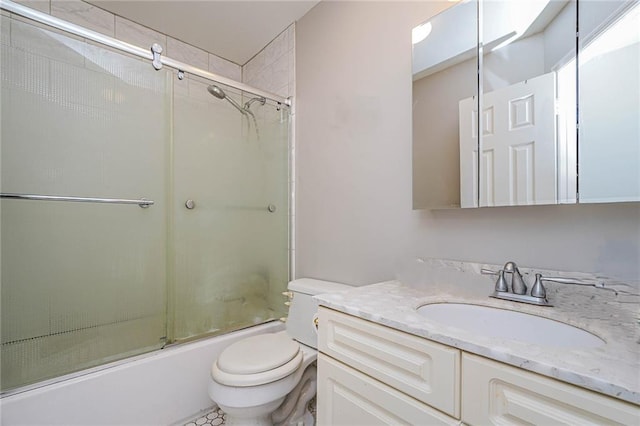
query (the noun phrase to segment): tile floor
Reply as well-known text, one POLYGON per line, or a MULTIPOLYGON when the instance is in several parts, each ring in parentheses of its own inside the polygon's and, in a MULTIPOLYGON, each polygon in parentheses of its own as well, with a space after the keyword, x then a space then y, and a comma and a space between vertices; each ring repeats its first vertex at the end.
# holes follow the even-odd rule
MULTIPOLYGON (((225 424, 226 416, 221 409, 217 409, 208 413, 200 415, 184 424, 184 426, 216 426, 225 424)), ((308 403, 308 408, 313 416, 315 422, 316 414, 316 399, 315 397, 308 403)))
POLYGON ((184 426, 200 426, 205 425, 212 426, 216 426, 225 424, 226 417, 220 408, 210 412, 193 419, 185 424, 184 426))

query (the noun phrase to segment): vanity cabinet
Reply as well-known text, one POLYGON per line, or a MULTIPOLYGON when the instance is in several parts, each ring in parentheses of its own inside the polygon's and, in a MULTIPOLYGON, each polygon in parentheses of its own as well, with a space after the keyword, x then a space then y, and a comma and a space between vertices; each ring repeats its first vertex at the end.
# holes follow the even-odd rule
POLYGON ((460 374, 460 351, 422 338, 328 309, 321 308, 319 312, 319 331, 318 347, 321 352, 392 387, 453 417, 459 417, 460 413, 459 392, 460 374))
POLYGON ((436 424, 460 425, 517 424, 640 424, 640 407, 620 400, 475 355, 413 335, 323 307, 319 307, 318 362, 318 394, 317 417, 319 425, 436 424))
POLYGON ((635 425, 640 424, 640 408, 628 403, 533 373, 471 354, 463 353, 462 398, 463 403, 462 417, 466 423, 474 425, 495 424, 532 424, 545 425, 554 424, 595 425, 610 424, 635 425))
POLYGON ((342 425, 349 426, 364 425, 368 426, 408 424, 415 425, 459 425, 460 422, 395 389, 321 353, 318 358, 318 390, 317 421, 318 425, 342 425))

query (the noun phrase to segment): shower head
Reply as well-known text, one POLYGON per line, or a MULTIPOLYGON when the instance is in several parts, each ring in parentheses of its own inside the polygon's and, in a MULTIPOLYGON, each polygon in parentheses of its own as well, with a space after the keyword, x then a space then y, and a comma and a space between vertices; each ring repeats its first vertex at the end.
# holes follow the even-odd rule
POLYGON ((247 111, 240 106, 236 101, 226 95, 222 89, 216 85, 210 85, 207 87, 207 91, 214 96, 219 99, 226 99, 230 103, 244 115, 247 115, 247 111))
POLYGON ((216 85, 210 85, 207 87, 207 91, 214 96, 219 99, 225 99, 241 112, 240 113, 247 117, 251 117, 253 121, 258 141, 260 138, 257 122, 255 116, 251 110, 250 111, 250 106, 253 102, 257 101, 263 105, 266 103, 266 98, 262 97, 254 98, 245 103, 244 108, 239 105, 235 100, 227 96, 223 90, 216 85))
POLYGON ((226 98, 226 94, 225 93, 222 89, 215 85, 210 85, 207 87, 207 91, 214 96, 220 99, 224 99, 226 98))

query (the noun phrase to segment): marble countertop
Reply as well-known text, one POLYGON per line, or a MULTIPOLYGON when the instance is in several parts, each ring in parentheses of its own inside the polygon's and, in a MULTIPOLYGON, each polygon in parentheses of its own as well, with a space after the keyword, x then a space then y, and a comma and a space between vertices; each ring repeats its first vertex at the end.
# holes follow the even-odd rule
POLYGON ((494 283, 491 279, 475 277, 476 283, 472 291, 450 286, 408 285, 393 281, 354 288, 345 292, 315 296, 321 305, 377 323, 472 353, 476 354, 630 402, 640 405, 640 328, 638 315, 639 297, 620 299, 615 293, 579 286, 547 286, 548 297, 554 307, 543 307, 489 298, 494 283), (596 348, 578 349, 542 346, 478 335, 428 320, 418 314, 415 310, 422 305, 441 302, 474 304, 503 308, 536 315, 564 322, 586 330, 603 339, 607 343, 596 348))

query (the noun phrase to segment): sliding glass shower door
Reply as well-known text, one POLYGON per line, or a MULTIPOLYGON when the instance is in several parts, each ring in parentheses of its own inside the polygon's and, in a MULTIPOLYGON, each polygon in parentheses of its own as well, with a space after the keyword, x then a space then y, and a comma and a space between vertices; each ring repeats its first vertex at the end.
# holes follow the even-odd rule
POLYGON ((189 75, 179 79, 177 71, 166 67, 157 72, 148 60, 138 59, 22 19, 1 15, 0 179, 0 389, 4 391, 161 348, 167 344, 234 330, 279 318, 287 312, 280 292, 286 290, 289 266, 289 110, 273 101, 264 101, 220 84, 219 88, 238 105, 211 95, 207 89, 211 82, 189 75))
MULTIPOLYGON (((281 294, 286 288, 288 273, 288 144, 289 111, 270 103, 252 102, 244 114, 225 99, 216 98, 206 91, 211 82, 191 78, 174 81, 173 203, 175 266, 173 272, 173 340, 182 340, 208 333, 218 334, 281 317, 286 311, 281 294)), ((226 86, 218 85, 225 95, 240 104, 249 100, 239 92, 226 86)))
POLYGON ((39 26, 2 16, 1 69, 1 190, 3 195, 38 199, 2 198, 0 206, 1 228, 1 385, 3 390, 161 347, 166 335, 166 251, 167 247, 166 172, 168 161, 171 80, 167 71, 155 72, 146 61, 131 58, 39 26), (145 197, 155 203, 145 208, 135 204, 108 203, 96 201, 137 200, 145 197), (67 197, 68 201, 58 201, 49 197, 67 197), (88 203, 77 198, 99 199, 88 203))

